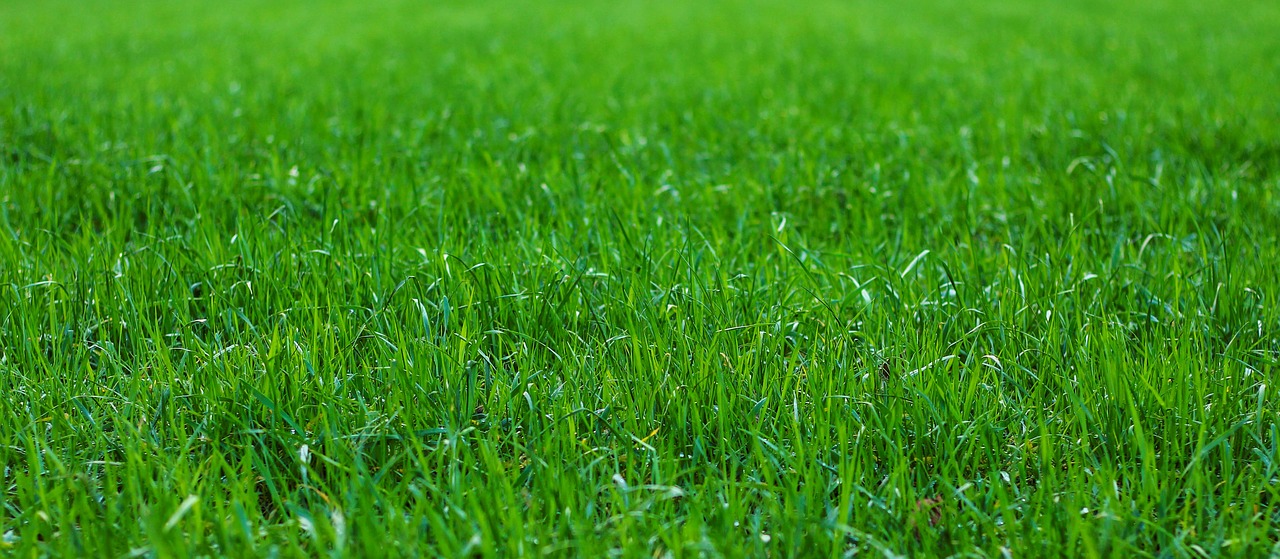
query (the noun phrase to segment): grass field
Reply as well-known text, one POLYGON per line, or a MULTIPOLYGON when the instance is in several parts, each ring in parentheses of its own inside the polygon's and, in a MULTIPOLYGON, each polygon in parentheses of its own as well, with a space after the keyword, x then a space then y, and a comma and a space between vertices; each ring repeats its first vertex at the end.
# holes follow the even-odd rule
POLYGON ((1089 557, 1261 557, 1280 553, 1280 3, 1256 0, 1219 4, 1188 0, 618 1, 0 0, 0 555, 19 557, 331 556, 836 557, 848 556, 1089 557))

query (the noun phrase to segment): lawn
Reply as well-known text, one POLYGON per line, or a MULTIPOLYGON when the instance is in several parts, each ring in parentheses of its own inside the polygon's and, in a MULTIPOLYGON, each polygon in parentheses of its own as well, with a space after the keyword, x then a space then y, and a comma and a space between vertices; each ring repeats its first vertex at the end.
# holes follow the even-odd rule
POLYGON ((172 0, 0 0, 0 555, 19 557, 893 557, 1257 557, 1280 554, 1280 4, 1273 1, 1113 0, 705 0, 172 0))

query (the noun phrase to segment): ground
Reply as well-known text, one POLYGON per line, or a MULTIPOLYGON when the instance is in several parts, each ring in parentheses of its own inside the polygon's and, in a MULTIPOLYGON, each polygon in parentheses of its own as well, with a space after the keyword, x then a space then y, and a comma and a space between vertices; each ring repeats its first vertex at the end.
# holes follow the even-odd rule
POLYGON ((1280 3, 1248 0, 1225 6, 1188 0, 1050 1, 614 0, 0 1, 0 555, 35 556, 627 557, 1060 556, 1256 557, 1280 553, 1280 305, 1280 3))

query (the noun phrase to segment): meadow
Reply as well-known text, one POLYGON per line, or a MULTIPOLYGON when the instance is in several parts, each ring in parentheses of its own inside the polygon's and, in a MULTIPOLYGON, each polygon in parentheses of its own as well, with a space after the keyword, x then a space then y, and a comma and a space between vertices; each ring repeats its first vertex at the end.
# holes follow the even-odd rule
POLYGON ((320 0, 0 0, 0 555, 16 557, 1263 557, 1280 551, 1280 3, 1173 0, 793 0, 320 0))

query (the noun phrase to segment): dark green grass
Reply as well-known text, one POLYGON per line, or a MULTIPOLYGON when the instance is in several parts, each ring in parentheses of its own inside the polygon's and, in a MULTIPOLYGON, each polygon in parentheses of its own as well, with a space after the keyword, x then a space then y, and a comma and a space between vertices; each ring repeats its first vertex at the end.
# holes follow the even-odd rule
POLYGON ((1259 0, 1220 6, 1188 1, 625 2, 0 1, 0 554, 19 556, 731 556, 1263 556, 1280 552, 1280 436, 1276 401, 1280 324, 1280 6, 1259 0))

